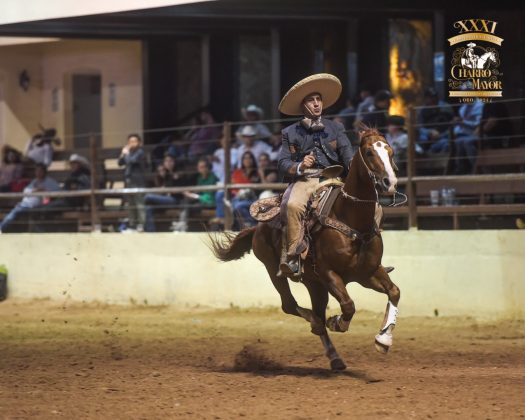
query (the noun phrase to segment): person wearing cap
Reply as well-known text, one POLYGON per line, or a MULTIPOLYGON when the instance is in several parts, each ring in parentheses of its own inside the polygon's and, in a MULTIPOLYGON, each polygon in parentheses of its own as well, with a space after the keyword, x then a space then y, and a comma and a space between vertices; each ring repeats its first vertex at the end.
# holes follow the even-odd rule
POLYGON ((388 113, 392 96, 388 90, 379 90, 374 97, 374 102, 372 106, 368 108, 367 112, 363 114, 362 121, 364 124, 370 127, 376 128, 384 134, 386 131, 388 113))
MULTIPOLYGON (((91 185, 90 170, 90 163, 86 158, 78 154, 74 153, 69 157, 70 172, 63 185, 62 191, 72 191, 85 190, 89 189, 91 185)), ((49 202, 35 209, 35 219, 44 218, 50 215, 73 210, 81 209, 86 202, 86 197, 74 197, 70 196, 53 199, 49 202)), ((37 223, 34 228, 38 231, 44 230, 37 223)))
POLYGON ((255 137, 259 140, 262 139, 269 139, 272 134, 266 125, 260 122, 259 122, 264 116, 263 109, 254 104, 250 104, 245 108, 241 110, 243 117, 247 124, 240 125, 236 132, 237 141, 241 142, 242 131, 245 126, 249 125, 253 127, 256 133, 255 137))
MULTIPOLYGON (((257 132, 254 126, 250 125, 245 125, 240 133, 241 144, 237 150, 237 156, 242 156, 245 152, 250 151, 254 155, 256 160, 258 160, 261 154, 266 153, 272 158, 276 157, 271 146, 261 140, 257 139, 257 132)), ((237 167, 241 168, 241 159, 238 159, 237 163, 237 167)))
POLYGON ((300 274, 300 261, 299 256, 305 249, 306 245, 303 239, 302 221, 305 213, 308 201, 319 185, 319 173, 308 174, 313 169, 320 169, 334 165, 342 165, 347 172, 353 154, 353 150, 341 124, 322 117, 323 111, 337 101, 341 93, 342 87, 338 78, 330 74, 323 73, 310 76, 298 82, 283 97, 278 108, 283 114, 303 117, 299 121, 282 130, 282 147, 279 155, 278 168, 281 175, 292 184, 287 190, 283 198, 285 209, 286 227, 283 233, 283 240, 286 244, 286 257, 281 261, 279 274, 294 278, 300 274))

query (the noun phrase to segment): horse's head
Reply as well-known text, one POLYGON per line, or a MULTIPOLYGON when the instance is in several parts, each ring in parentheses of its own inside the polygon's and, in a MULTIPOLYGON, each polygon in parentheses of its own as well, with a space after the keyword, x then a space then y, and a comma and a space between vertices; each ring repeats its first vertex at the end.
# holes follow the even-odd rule
POLYGON ((382 134, 377 129, 367 128, 359 131, 360 141, 359 152, 369 174, 373 181, 378 192, 385 195, 391 195, 396 192, 397 178, 395 173, 398 169, 393 159, 394 152, 382 134))

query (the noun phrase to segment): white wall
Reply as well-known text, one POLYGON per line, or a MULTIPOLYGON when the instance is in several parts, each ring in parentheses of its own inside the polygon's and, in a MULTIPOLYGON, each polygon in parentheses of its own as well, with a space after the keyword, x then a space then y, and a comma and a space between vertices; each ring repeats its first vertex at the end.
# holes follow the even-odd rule
MULTIPOLYGON (((10 296, 22 298, 49 298, 58 300, 95 301, 124 304, 132 302, 155 304, 196 305, 227 307, 231 304, 243 307, 280 304, 279 298, 268 277, 262 264, 251 255, 242 260, 228 263, 216 262, 206 246, 206 236, 202 234, 138 234, 134 235, 110 234, 5 234, 0 237, 0 263, 8 266, 10 296)), ((384 232, 385 248, 384 264, 396 266, 391 278, 401 289, 400 311, 402 315, 432 315, 436 308, 441 315, 462 315, 482 318, 499 317, 512 317, 525 319, 523 304, 525 300, 525 233, 520 231, 411 231, 409 232, 384 232)), ((383 311, 387 297, 356 285, 349 285, 350 291, 358 309, 383 311)), ((303 286, 294 284, 293 291, 305 305, 309 302, 303 286)), ((337 305, 332 299, 330 306, 334 309, 337 305)))

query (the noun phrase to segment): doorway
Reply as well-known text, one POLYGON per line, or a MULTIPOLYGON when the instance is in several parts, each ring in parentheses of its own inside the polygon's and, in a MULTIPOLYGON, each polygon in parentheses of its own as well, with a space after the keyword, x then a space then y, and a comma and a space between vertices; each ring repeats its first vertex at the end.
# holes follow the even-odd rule
POLYGON ((72 79, 73 109, 73 140, 72 144, 74 149, 85 149, 89 148, 89 138, 91 134, 95 135, 97 147, 101 145, 102 118, 101 107, 101 76, 90 74, 73 74, 72 79))

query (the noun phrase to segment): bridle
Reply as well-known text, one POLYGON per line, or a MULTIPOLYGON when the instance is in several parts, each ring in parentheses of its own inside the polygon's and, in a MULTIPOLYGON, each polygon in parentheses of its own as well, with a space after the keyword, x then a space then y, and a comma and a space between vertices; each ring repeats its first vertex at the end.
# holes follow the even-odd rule
MULTIPOLYGON (((341 189, 341 194, 344 198, 356 203, 370 203, 379 204, 379 199, 378 186, 380 185, 376 175, 369 167, 364 158, 361 151, 361 147, 358 147, 358 151, 361 161, 365 167, 367 171, 369 177, 373 183, 376 196, 376 200, 365 199, 361 199, 350 194, 345 191, 344 186, 341 189)), ((387 207, 396 207, 405 204, 408 200, 408 196, 395 190, 393 195, 393 199, 392 203, 388 204, 387 207), (398 195, 402 197, 402 201, 396 203, 396 196, 398 195)))

